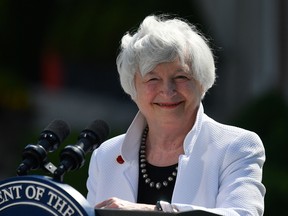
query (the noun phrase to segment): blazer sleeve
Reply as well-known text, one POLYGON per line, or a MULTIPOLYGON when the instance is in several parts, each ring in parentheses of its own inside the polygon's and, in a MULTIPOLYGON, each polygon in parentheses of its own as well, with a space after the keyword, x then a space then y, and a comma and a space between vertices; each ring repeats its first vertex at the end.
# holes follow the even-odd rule
POLYGON ((95 207, 96 203, 96 195, 97 181, 96 177, 98 172, 98 169, 96 161, 96 154, 97 150, 95 150, 92 155, 90 161, 88 172, 88 178, 86 184, 88 190, 87 199, 87 200, 92 207, 95 207))
MULTIPOLYGON (((264 198, 266 190, 263 184, 261 183, 262 179, 262 171, 265 160, 265 151, 261 139, 253 132, 247 131, 236 137, 234 141, 229 144, 224 153, 223 162, 220 169, 219 180, 219 188, 215 208, 207 208, 199 206, 176 203, 172 203, 172 207, 180 211, 201 210, 221 215, 242 216, 242 215, 249 216, 264 215, 264 198)), ((165 203, 162 205, 170 205, 169 203, 165 203)))

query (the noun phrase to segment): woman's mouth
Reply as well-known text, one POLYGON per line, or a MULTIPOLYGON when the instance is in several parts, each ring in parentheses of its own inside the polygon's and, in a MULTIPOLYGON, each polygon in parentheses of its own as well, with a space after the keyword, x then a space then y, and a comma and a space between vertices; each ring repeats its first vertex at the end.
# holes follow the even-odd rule
POLYGON ((174 108, 178 106, 178 105, 182 103, 183 102, 178 102, 176 103, 155 103, 159 106, 165 108, 174 108))

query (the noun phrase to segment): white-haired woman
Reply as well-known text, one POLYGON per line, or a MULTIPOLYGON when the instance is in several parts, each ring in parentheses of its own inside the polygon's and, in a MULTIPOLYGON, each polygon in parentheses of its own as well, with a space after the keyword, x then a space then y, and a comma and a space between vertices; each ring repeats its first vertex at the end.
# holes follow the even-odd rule
POLYGON ((255 133, 239 128, 218 123, 206 115, 201 102, 206 92, 213 84, 215 80, 215 69, 213 55, 205 38, 198 32, 194 26, 178 18, 171 19, 165 16, 149 16, 144 19, 137 32, 133 34, 128 33, 122 37, 121 50, 117 59, 117 63, 121 84, 125 92, 129 94, 138 107, 139 111, 125 134, 112 138, 101 145, 93 154, 91 158, 87 183, 88 193, 87 198, 91 205, 97 208, 114 208, 130 210, 150 210, 175 211, 201 210, 222 215, 263 215, 265 188, 261 182, 263 165, 265 160, 265 153, 263 145, 260 139, 255 133))

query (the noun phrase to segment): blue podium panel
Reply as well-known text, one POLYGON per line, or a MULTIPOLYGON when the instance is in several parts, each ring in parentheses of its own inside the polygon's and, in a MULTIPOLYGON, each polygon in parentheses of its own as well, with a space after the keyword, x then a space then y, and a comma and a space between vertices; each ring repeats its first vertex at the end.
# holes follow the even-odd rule
POLYGON ((33 216, 34 215, 49 216, 53 215, 58 216, 95 216, 94 210, 80 193, 69 185, 57 182, 49 177, 41 176, 21 176, 7 179, 1 182, 0 183, 0 216, 9 215, 33 216))

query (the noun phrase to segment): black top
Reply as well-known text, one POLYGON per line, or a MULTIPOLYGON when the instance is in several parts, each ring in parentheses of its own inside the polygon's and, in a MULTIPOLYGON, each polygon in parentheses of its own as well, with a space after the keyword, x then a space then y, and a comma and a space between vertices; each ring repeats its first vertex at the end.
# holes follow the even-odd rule
MULTIPOLYGON (((143 174, 141 173, 141 169, 139 169, 138 191, 137 203, 155 204, 156 202, 161 200, 164 201, 171 202, 172 195, 175 183, 176 176, 173 181, 169 181, 167 187, 162 186, 159 190, 154 186, 155 187, 150 187, 150 185, 145 183, 145 179, 143 178, 143 174)), ((149 178, 156 183, 156 182, 160 182, 167 181, 168 177, 171 176, 172 172, 174 171, 178 164, 173 165, 166 167, 160 167, 154 166, 146 162, 147 163, 146 168, 148 175, 149 173, 149 178)))

